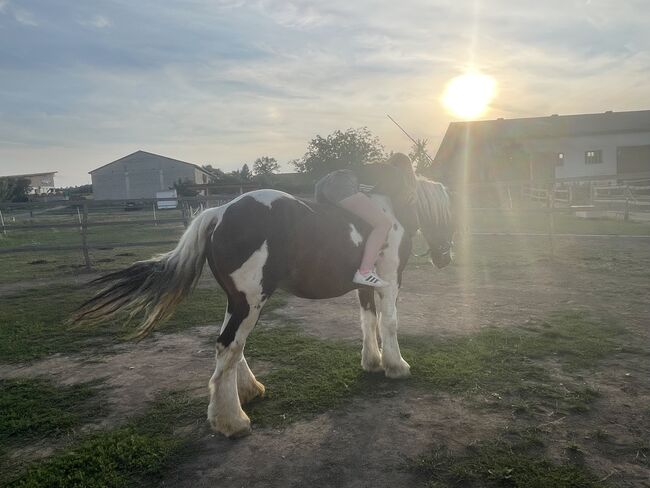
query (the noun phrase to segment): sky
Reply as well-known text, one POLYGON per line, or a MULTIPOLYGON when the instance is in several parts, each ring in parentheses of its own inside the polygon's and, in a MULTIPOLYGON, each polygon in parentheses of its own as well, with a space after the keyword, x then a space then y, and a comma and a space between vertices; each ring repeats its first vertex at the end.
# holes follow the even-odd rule
POLYGON ((430 155, 434 155, 449 123, 456 120, 444 107, 440 100, 448 80, 469 70, 477 70, 496 79, 496 95, 482 118, 486 119, 650 109, 650 10, 646 0, 412 0, 408 1, 150 0, 127 1, 59 0, 0 0, 0 175, 57 170, 56 186, 78 185, 90 182, 88 171, 140 149, 198 164, 210 164, 228 172, 265 155, 276 157, 285 172, 293 169, 287 162, 303 155, 309 141, 318 134, 365 126, 378 136, 387 150, 408 152, 411 142, 385 117, 389 113, 415 137, 428 139, 430 155))

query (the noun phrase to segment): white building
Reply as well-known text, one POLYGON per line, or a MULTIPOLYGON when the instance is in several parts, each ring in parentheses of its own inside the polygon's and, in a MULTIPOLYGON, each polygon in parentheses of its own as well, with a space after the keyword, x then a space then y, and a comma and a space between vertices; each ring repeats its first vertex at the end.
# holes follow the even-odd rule
POLYGON ((179 181, 201 184, 207 183, 212 175, 198 165, 143 151, 138 151, 95 169, 91 173, 94 200, 113 200, 151 199, 156 198, 156 193, 173 188, 175 183, 179 181))
POLYGON ((467 166, 467 176, 470 182, 533 181, 617 180, 622 181, 650 179, 650 110, 627 112, 610 112, 592 114, 540 117, 451 123, 437 153, 433 172, 443 180, 454 180, 462 177, 463 168, 467 166))

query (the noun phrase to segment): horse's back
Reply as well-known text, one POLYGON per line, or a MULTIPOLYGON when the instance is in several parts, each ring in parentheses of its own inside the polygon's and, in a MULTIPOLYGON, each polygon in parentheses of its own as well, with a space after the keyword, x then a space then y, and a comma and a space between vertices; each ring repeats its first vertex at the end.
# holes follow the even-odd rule
POLYGON ((264 250, 263 281, 269 292, 272 288, 281 287, 299 296, 310 298, 323 298, 335 296, 345 293, 351 289, 351 280, 362 253, 362 233, 366 230, 360 225, 354 226, 349 215, 338 208, 299 199, 287 193, 269 189, 250 192, 242 195, 225 206, 211 238, 209 260, 215 276, 224 273, 229 275, 242 268, 257 251, 264 250))

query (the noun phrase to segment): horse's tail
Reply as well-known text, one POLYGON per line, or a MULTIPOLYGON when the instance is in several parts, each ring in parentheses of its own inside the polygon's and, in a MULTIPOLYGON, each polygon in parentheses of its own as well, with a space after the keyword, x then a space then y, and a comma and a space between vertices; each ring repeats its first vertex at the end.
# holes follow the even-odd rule
POLYGON ((127 312, 131 318, 144 311, 144 319, 134 336, 140 338, 146 336, 156 325, 170 316, 176 307, 188 294, 199 280, 206 258, 209 235, 216 226, 217 218, 213 209, 209 209, 197 216, 184 233, 175 249, 167 253, 156 256, 151 259, 137 262, 125 269, 105 275, 93 281, 92 285, 105 285, 105 288, 83 304, 75 312, 71 321, 75 323, 87 323, 103 321, 112 317, 121 312, 127 312))

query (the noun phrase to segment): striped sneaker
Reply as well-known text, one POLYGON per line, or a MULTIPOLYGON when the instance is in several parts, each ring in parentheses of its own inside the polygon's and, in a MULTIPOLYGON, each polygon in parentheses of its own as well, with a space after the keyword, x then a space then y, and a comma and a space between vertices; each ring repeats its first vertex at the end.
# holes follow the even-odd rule
POLYGON ((368 272, 367 274, 362 274, 358 269, 353 279, 353 283, 374 287, 383 287, 388 286, 388 283, 383 280, 373 271, 368 272))

